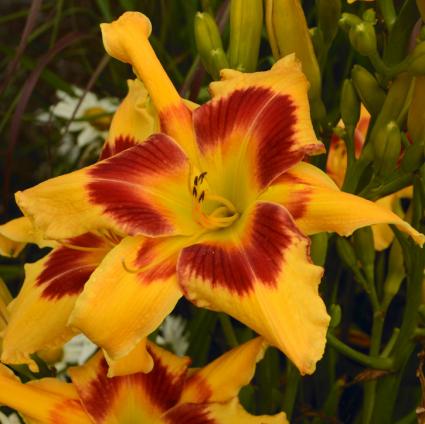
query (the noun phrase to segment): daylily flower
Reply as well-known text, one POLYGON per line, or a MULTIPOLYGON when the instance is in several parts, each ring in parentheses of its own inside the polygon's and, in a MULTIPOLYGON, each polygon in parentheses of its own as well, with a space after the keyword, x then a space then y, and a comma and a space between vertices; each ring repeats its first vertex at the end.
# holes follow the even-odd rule
MULTIPOLYGON (((4 334, 4 349, 2 360, 9 363, 26 363, 35 371, 38 367, 29 355, 37 352, 45 357, 46 349, 49 353, 54 349, 59 348, 77 332, 68 327, 67 323, 75 302, 92 272, 99 264, 107 252, 120 241, 121 237, 110 231, 89 232, 69 240, 51 241, 42 240, 42 236, 27 217, 21 217, 0 226, 0 254, 8 256, 16 256, 27 243, 35 243, 41 247, 48 246, 54 248, 47 256, 33 264, 26 264, 25 269, 26 276, 23 287, 18 296, 9 309, 9 322, 4 334)), ((113 155, 117 149, 122 149, 143 140, 159 126, 156 113, 152 110, 146 89, 140 81, 131 81, 127 82, 130 90, 114 115, 107 139, 101 154, 104 159, 113 155)), ((110 361, 111 369, 110 375, 114 375, 120 368, 119 362, 110 361)), ((150 371, 153 361, 147 360, 143 367, 135 371, 150 371)))
POLYGON ((188 369, 190 359, 186 357, 179 357, 149 342, 147 348, 154 360, 155 366, 149 374, 139 373, 121 377, 107 378, 107 363, 100 351, 84 365, 69 369, 72 384, 52 379, 44 379, 24 384, 20 383, 6 367, 0 366, 0 402, 15 409, 33 422, 45 424, 82 424, 86 423, 109 424, 143 423, 156 424, 231 424, 235 423, 258 424, 284 424, 288 422, 284 413, 271 416, 253 416, 246 412, 239 403, 237 397, 240 388, 249 383, 254 374, 256 362, 263 357, 265 346, 263 339, 257 338, 228 352, 201 369, 188 369))
MULTIPOLYGON (((326 167, 326 172, 335 182, 340 187, 342 187, 345 177, 347 166, 347 154, 345 142, 336 135, 333 135, 330 145, 329 150, 326 167)), ((366 138, 370 121, 370 114, 362 104, 361 111, 359 120, 356 127, 354 136, 355 152, 356 158, 359 158, 366 138)), ((395 212, 403 218, 404 214, 399 205, 399 200, 405 198, 409 199, 412 198, 412 188, 411 186, 377 200, 375 203, 381 207, 395 212)), ((394 238, 394 234, 390 227, 386 224, 379 224, 371 226, 373 234, 375 249, 379 251, 386 249, 390 245, 394 238)))
POLYGON ((110 115, 115 111, 118 105, 118 99, 114 98, 107 98, 99 99, 96 94, 89 92, 85 92, 79 88, 73 85, 72 90, 76 95, 72 96, 65 92, 60 90, 56 91, 56 95, 59 100, 57 104, 50 107, 49 113, 43 113, 38 116, 39 121, 46 122, 50 119, 50 115, 67 120, 74 119, 69 126, 69 131, 79 133, 77 137, 77 142, 78 146, 83 147, 93 141, 106 138, 111 119, 110 115), (84 98, 79 105, 80 99, 84 94, 84 98))
POLYGON ((361 226, 382 222, 392 222, 422 244, 425 237, 395 215, 364 199, 342 192, 322 171, 300 160, 306 155, 323 152, 323 144, 316 139, 310 119, 307 92, 308 84, 295 57, 291 55, 279 60, 270 71, 246 74, 231 70, 222 70, 222 81, 210 84, 213 100, 192 111, 185 105, 165 73, 148 41, 150 22, 143 14, 129 11, 112 24, 102 24, 105 48, 112 56, 129 63, 146 86, 158 113, 162 133, 154 134, 141 144, 129 147, 109 158, 84 169, 52 179, 15 195, 22 210, 49 239, 63 239, 77 236, 88 231, 107 230, 123 235, 123 240, 107 254, 86 284, 70 317, 69 325, 79 329, 104 350, 111 360, 123 358, 163 321, 183 294, 198 306, 225 312, 249 326, 288 355, 302 373, 312 373, 323 353, 329 316, 317 291, 323 269, 312 264, 309 255, 309 240, 305 234, 327 231, 348 235, 361 226))

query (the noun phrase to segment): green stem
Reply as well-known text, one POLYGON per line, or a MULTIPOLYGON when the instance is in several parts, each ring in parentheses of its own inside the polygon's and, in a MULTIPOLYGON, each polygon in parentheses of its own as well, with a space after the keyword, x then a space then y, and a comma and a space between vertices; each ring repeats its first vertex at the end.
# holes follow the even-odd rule
POLYGON ((233 348, 238 346, 239 344, 237 338, 230 320, 229 316, 223 313, 219 313, 218 315, 221 326, 227 343, 229 347, 233 348))
POLYGON ((288 360, 287 360, 285 380, 285 387, 283 395, 282 410, 284 410, 289 420, 291 419, 298 390, 299 384, 301 380, 300 374, 295 366, 288 360))
POLYGON ((383 370, 390 371, 393 369, 393 358, 384 358, 376 356, 371 356, 361 353, 342 342, 332 334, 328 332, 327 336, 327 340, 330 346, 334 347, 336 350, 345 356, 367 367, 372 368, 379 370, 383 370))

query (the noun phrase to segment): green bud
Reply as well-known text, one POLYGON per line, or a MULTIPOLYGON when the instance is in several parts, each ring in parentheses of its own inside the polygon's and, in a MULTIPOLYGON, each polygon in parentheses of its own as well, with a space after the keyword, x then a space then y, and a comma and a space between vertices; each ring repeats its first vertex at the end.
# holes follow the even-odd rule
POLYGON ((216 23, 213 17, 207 13, 198 12, 195 16, 194 27, 196 45, 202 62, 206 70, 215 80, 219 79, 219 73, 221 69, 228 68, 227 59, 223 49, 221 37, 216 23))
POLYGON ((401 146, 401 135, 397 123, 394 121, 390 121, 385 127, 380 130, 377 137, 373 139, 374 156, 375 158, 374 165, 376 174, 385 177, 391 174, 395 169, 400 154, 401 146))
POLYGON ((401 169, 406 173, 411 173, 415 171, 420 168, 423 164, 425 159, 424 156, 424 142, 418 142, 413 144, 406 149, 403 157, 401 163, 401 169))
POLYGON ((347 32, 353 27, 363 22, 362 21, 358 16, 348 13, 343 13, 339 21, 339 25, 343 30, 347 32))
POLYGON ((425 42, 420 42, 422 43, 417 44, 413 51, 409 56, 408 63, 406 69, 406 71, 414 75, 425 75, 425 42))
POLYGON ((336 242, 336 248, 339 255, 341 259, 346 266, 351 269, 357 269, 357 259, 353 248, 350 242, 345 238, 337 237, 336 242))
POLYGON ((230 36, 228 54, 227 53, 230 67, 244 72, 252 72, 256 70, 263 22, 263 5, 262 0, 232 0, 230 7, 230 36))
POLYGON ((315 265, 324 266, 326 258, 327 253, 328 239, 328 235, 325 231, 321 233, 318 233, 310 236, 311 241, 310 254, 315 265))
POLYGON ((354 232, 353 237, 354 248, 356 255, 360 262, 364 271, 365 276, 369 283, 374 284, 374 265, 375 257, 374 240, 372 231, 370 227, 364 227, 354 232))
POLYGON ((342 316, 341 307, 337 304, 332 304, 330 307, 330 313, 331 319, 329 324, 329 328, 332 329, 336 328, 340 324, 342 316))
POLYGON ((360 115, 360 103, 358 98, 354 87, 351 80, 346 79, 343 84, 341 95, 341 100, 340 104, 341 116, 342 120, 347 128, 350 128, 354 129, 359 119, 360 115))
POLYGON ((394 240, 391 248, 389 257, 388 264, 387 276, 384 283, 384 287, 383 306, 384 308, 388 307, 390 303, 393 298, 398 292, 401 284, 405 276, 405 271, 403 261, 403 254, 402 249, 398 241, 394 240))
POLYGON ((363 20, 367 22, 374 24, 372 25, 376 24, 376 13, 374 9, 370 8, 365 11, 362 16, 363 20))
POLYGON ((310 34, 316 56, 320 57, 325 50, 325 45, 323 35, 321 30, 317 27, 314 27, 309 29, 310 34))
POLYGON ((360 65, 354 65, 351 73, 352 81, 361 101, 372 116, 377 116, 382 107, 386 96, 385 91, 381 88, 376 79, 373 75, 360 65))
POLYGON ((362 22, 352 27, 349 31, 349 38, 352 45, 355 50, 359 53, 364 56, 370 56, 377 52, 377 44, 375 31, 374 27, 371 23, 367 22, 362 22))
POLYGON ((341 0, 318 0, 317 3, 318 26, 323 36, 325 43, 329 45, 335 37, 338 30, 338 22, 341 15, 341 0))

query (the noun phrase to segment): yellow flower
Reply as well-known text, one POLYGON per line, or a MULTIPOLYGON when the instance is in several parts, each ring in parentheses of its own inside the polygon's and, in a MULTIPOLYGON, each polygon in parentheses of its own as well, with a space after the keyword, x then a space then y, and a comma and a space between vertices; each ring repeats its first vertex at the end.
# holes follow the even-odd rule
POLYGON ((153 371, 147 374, 138 373, 120 377, 107 378, 107 363, 100 351, 84 365, 69 369, 72 384, 50 378, 23 384, 4 366, 0 364, 0 402, 18 411, 30 422, 36 422, 42 424, 82 424, 86 423, 111 424, 141 423, 158 424, 180 424, 184 422, 195 422, 201 424, 284 424, 288 423, 284 413, 271 416, 254 416, 246 412, 239 403, 237 396, 241 387, 249 383, 254 374, 256 363, 264 356, 265 344, 261 338, 256 338, 226 353, 203 368, 189 370, 188 366, 190 361, 189 357, 179 357, 149 342, 147 348, 154 361, 153 371))
POLYGON ((115 146, 115 155, 86 168, 45 182, 15 195, 23 212, 51 239, 68 239, 88 232, 110 231, 123 237, 122 241, 107 254, 84 286, 70 317, 69 326, 80 330, 105 351, 108 362, 118 361, 141 346, 145 337, 158 327, 183 294, 198 306, 225 312, 252 328, 289 357, 303 373, 312 373, 324 350, 329 316, 317 290, 323 270, 310 262, 308 234, 332 230, 347 236, 361 226, 384 222, 393 223, 422 244, 425 237, 395 215, 364 199, 342 192, 322 171, 302 161, 305 156, 323 152, 323 144, 316 139, 310 119, 306 79, 297 60, 291 55, 279 60, 270 71, 247 74, 231 70, 222 70, 222 80, 211 84, 212 100, 194 110, 186 106, 168 78, 149 43, 150 21, 138 12, 128 12, 115 22, 101 25, 106 50, 116 58, 130 63, 147 88, 159 117, 161 131, 142 142, 115 146))

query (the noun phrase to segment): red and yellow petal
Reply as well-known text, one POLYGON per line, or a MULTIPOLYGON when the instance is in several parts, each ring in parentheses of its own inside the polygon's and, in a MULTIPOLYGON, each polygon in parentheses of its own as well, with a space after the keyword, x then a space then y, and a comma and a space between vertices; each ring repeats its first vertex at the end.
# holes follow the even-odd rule
POLYGON ((139 373, 118 377, 107 378, 108 365, 100 351, 83 366, 70 369, 69 372, 73 382, 88 413, 94 422, 98 423, 119 424, 126 422, 151 423, 161 422, 160 418, 163 413, 175 405, 180 396, 190 359, 178 357, 148 342, 147 348, 154 361, 153 370, 147 374, 139 373))
POLYGON ((128 93, 116 111, 112 120, 107 139, 103 147, 100 159, 104 159, 142 142, 154 133, 158 133, 160 128, 158 115, 149 97, 149 95, 143 83, 137 79, 127 81, 128 89, 128 93))
POLYGON ((265 202, 258 202, 239 219, 232 227, 206 235, 202 242, 184 249, 179 257, 178 268, 179 281, 187 297, 199 306, 225 312, 252 328, 270 343, 284 352, 296 365, 303 374, 313 372, 317 361, 322 357, 325 345, 327 328, 329 321, 325 306, 318 293, 318 287, 323 270, 311 263, 308 252, 309 248, 309 240, 299 232, 286 209, 276 204, 265 202))
POLYGON ((17 257, 24 247, 29 243, 33 243, 39 245, 40 247, 53 246, 53 243, 42 239, 42 234, 34 228, 30 220, 26 217, 21 217, 12 220, 0 226, 0 255, 11 257, 17 257))
POLYGON ((121 61, 131 64, 136 74, 144 83, 158 112, 162 131, 174 138, 192 160, 196 156, 191 111, 183 102, 167 75, 148 40, 151 30, 151 23, 146 16, 138 12, 125 12, 119 19, 108 24, 101 24, 102 35, 105 48, 109 55, 121 61))
POLYGON ((225 353, 215 360, 204 367, 196 370, 186 381, 179 403, 188 403, 227 402, 238 396, 239 390, 250 382, 254 375, 255 371, 256 363, 263 358, 267 345, 263 339, 258 337, 225 353))
POLYGON ((282 412, 273 416, 264 415, 260 416, 254 416, 245 411, 236 398, 231 401, 226 403, 184 404, 180 404, 166 413, 163 417, 164 424, 234 424, 289 424, 285 414, 282 412))
MULTIPOLYGON (((157 328, 163 320, 172 310, 182 294, 176 279, 176 263, 178 253, 182 246, 182 238, 177 237, 154 239, 139 237, 128 237, 107 255, 101 264, 92 275, 79 298, 69 323, 83 332, 95 343, 104 349, 110 360, 117 360, 129 354, 143 339, 157 328)), ((149 371, 151 367, 151 361, 141 364, 139 370, 149 371)))
POLYGON ((16 193, 16 200, 23 212, 33 220, 36 226, 44 231, 46 238, 59 239, 72 237, 88 231, 109 228, 121 233, 133 235, 140 234, 156 236, 170 234, 193 234, 196 225, 191 217, 192 200, 188 185, 190 169, 186 156, 177 144, 170 138, 162 134, 156 134, 144 143, 125 150, 118 154, 96 164, 78 171, 49 180, 25 191, 16 193))
MULTIPOLYGON (((311 180, 309 175, 304 176, 301 168, 294 167, 287 173, 281 176, 266 192, 261 195, 261 200, 277 202, 284 206, 289 210, 297 225, 305 234, 309 235, 321 232, 335 232, 346 237, 357 229, 366 226, 376 224, 393 224, 413 238, 416 243, 423 245, 425 241, 425 236, 417 231, 413 227, 391 211, 381 207, 375 203, 355 195, 343 192, 336 187, 327 186, 316 184, 319 179, 311 180), (296 168, 296 172, 291 172, 296 168)), ((317 169, 316 174, 323 173, 317 169)), ((322 180, 326 180, 324 174, 322 180)))
POLYGON ((0 404, 8 406, 16 410, 27 418, 30 422, 48 424, 88 424, 93 423, 85 412, 80 402, 76 391, 71 384, 48 378, 25 384, 21 383, 7 368, 0 364, 0 404))
POLYGON ((8 325, 4 332, 2 361, 8 363, 27 363, 34 369, 38 369, 35 363, 29 356, 42 349, 59 347, 76 333, 66 325, 77 298, 82 291, 87 280, 112 246, 105 239, 93 234, 86 234, 69 240, 69 243, 86 250, 77 250, 73 248, 63 246, 55 249, 45 257, 35 263, 25 265, 26 277, 22 288, 18 296, 10 305, 9 310, 8 325))
POLYGON ((308 84, 299 64, 293 55, 280 60, 269 71, 246 74, 228 70, 222 71, 223 80, 211 84, 213 100, 193 111, 195 129, 200 156, 200 168, 208 173, 208 181, 214 191, 235 202, 236 207, 243 210, 255 197, 258 192, 268 186, 272 180, 302 159, 306 154, 321 153, 324 149, 323 144, 316 139, 310 119, 307 91, 308 84))

